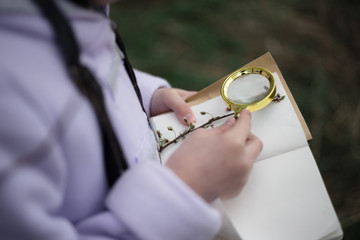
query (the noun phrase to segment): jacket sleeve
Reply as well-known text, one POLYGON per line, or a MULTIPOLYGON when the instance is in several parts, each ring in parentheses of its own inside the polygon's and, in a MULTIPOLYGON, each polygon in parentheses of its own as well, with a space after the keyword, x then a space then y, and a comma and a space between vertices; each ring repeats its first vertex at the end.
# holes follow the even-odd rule
POLYGON ((152 162, 139 165, 125 173, 110 193, 106 201, 106 205, 117 218, 126 223, 128 227, 138 234, 140 239, 174 239, 178 240, 187 239, 212 239, 219 229, 220 225, 220 217, 218 212, 210 206, 175 176, 171 171, 160 165, 152 162))
POLYGON ((219 229, 220 219, 218 212, 206 203, 189 188, 178 179, 171 171, 153 162, 142 163, 134 166, 123 175, 104 199, 105 205, 103 210, 76 222, 64 217, 61 211, 61 207, 68 183, 67 160, 62 148, 60 139, 49 137, 49 126, 33 105, 31 99, 22 94, 4 81, 0 81, 0 189, 0 236, 5 239, 19 240, 23 239, 72 240, 81 239, 88 240, 133 239, 166 239, 170 240, 195 239, 211 239, 219 229))
POLYGON ((76 227, 84 235, 90 237, 83 239, 98 239, 96 238, 89 238, 96 236, 112 236, 116 239, 141 239, 156 240, 160 239, 175 240, 193 239, 202 240, 212 240, 219 230, 221 222, 219 214, 214 208, 203 202, 192 190, 187 188, 172 172, 155 163, 149 162, 144 164, 140 164, 127 171, 116 184, 106 199, 106 206, 108 211, 85 220, 76 227))

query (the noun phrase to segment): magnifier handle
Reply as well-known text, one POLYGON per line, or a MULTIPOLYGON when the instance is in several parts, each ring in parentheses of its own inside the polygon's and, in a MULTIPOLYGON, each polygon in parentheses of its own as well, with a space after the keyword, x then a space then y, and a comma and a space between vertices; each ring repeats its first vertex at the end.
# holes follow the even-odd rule
POLYGON ((241 112, 245 109, 247 108, 243 108, 239 107, 240 108, 234 109, 234 117, 237 118, 239 117, 241 112))

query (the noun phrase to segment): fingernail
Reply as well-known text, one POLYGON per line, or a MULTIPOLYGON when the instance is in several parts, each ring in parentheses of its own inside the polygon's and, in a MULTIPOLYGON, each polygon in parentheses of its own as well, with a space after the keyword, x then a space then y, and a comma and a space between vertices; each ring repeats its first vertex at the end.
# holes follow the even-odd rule
POLYGON ((188 113, 190 114, 186 114, 184 118, 184 121, 188 123, 189 124, 195 122, 196 122, 196 120, 194 116, 195 115, 188 113), (188 121, 185 120, 186 118, 187 120, 188 121))

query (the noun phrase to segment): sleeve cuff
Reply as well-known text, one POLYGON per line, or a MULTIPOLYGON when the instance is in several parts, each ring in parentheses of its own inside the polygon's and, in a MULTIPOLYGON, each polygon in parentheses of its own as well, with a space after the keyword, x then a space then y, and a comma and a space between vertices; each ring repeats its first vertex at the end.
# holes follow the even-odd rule
POLYGON ((172 240, 195 239, 211 239, 215 236, 219 229, 221 224, 221 220, 219 212, 207 203, 191 189, 187 186, 170 170, 155 163, 150 162, 137 165, 125 172, 121 178, 111 191, 107 199, 106 204, 109 210, 121 221, 128 226, 131 231, 141 239, 165 239, 172 240))

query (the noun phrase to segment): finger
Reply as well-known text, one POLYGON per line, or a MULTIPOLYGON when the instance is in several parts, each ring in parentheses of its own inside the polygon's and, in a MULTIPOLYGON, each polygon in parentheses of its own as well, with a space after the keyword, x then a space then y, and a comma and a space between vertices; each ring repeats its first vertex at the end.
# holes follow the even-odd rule
POLYGON ((223 132, 227 131, 230 128, 235 124, 236 120, 234 117, 229 117, 231 118, 227 119, 225 123, 220 126, 216 128, 214 128, 223 132))
POLYGON ((251 112, 248 110, 243 110, 233 126, 227 133, 231 138, 235 138, 242 142, 242 141, 246 141, 250 133, 251 119, 251 112))
POLYGON ((195 122, 196 122, 196 118, 190 107, 184 100, 180 94, 173 94, 173 96, 169 97, 166 102, 165 104, 172 110, 174 111, 178 119, 183 123, 187 125, 190 123, 195 122), (187 121, 183 119, 185 118, 188 120, 187 121))
POLYGON ((254 134, 250 133, 248 138, 246 141, 246 149, 247 153, 250 158, 255 160, 261 152, 263 148, 263 144, 261 140, 257 137, 254 134))
POLYGON ((246 142, 251 141, 255 138, 257 138, 256 134, 255 136, 252 132, 250 132, 247 139, 246 138, 246 142))
POLYGON ((186 100, 191 97, 198 93, 197 91, 189 91, 184 95, 184 99, 186 100))
POLYGON ((189 91, 181 89, 175 89, 181 97, 185 100, 190 97, 196 94, 198 92, 194 91, 189 91))

